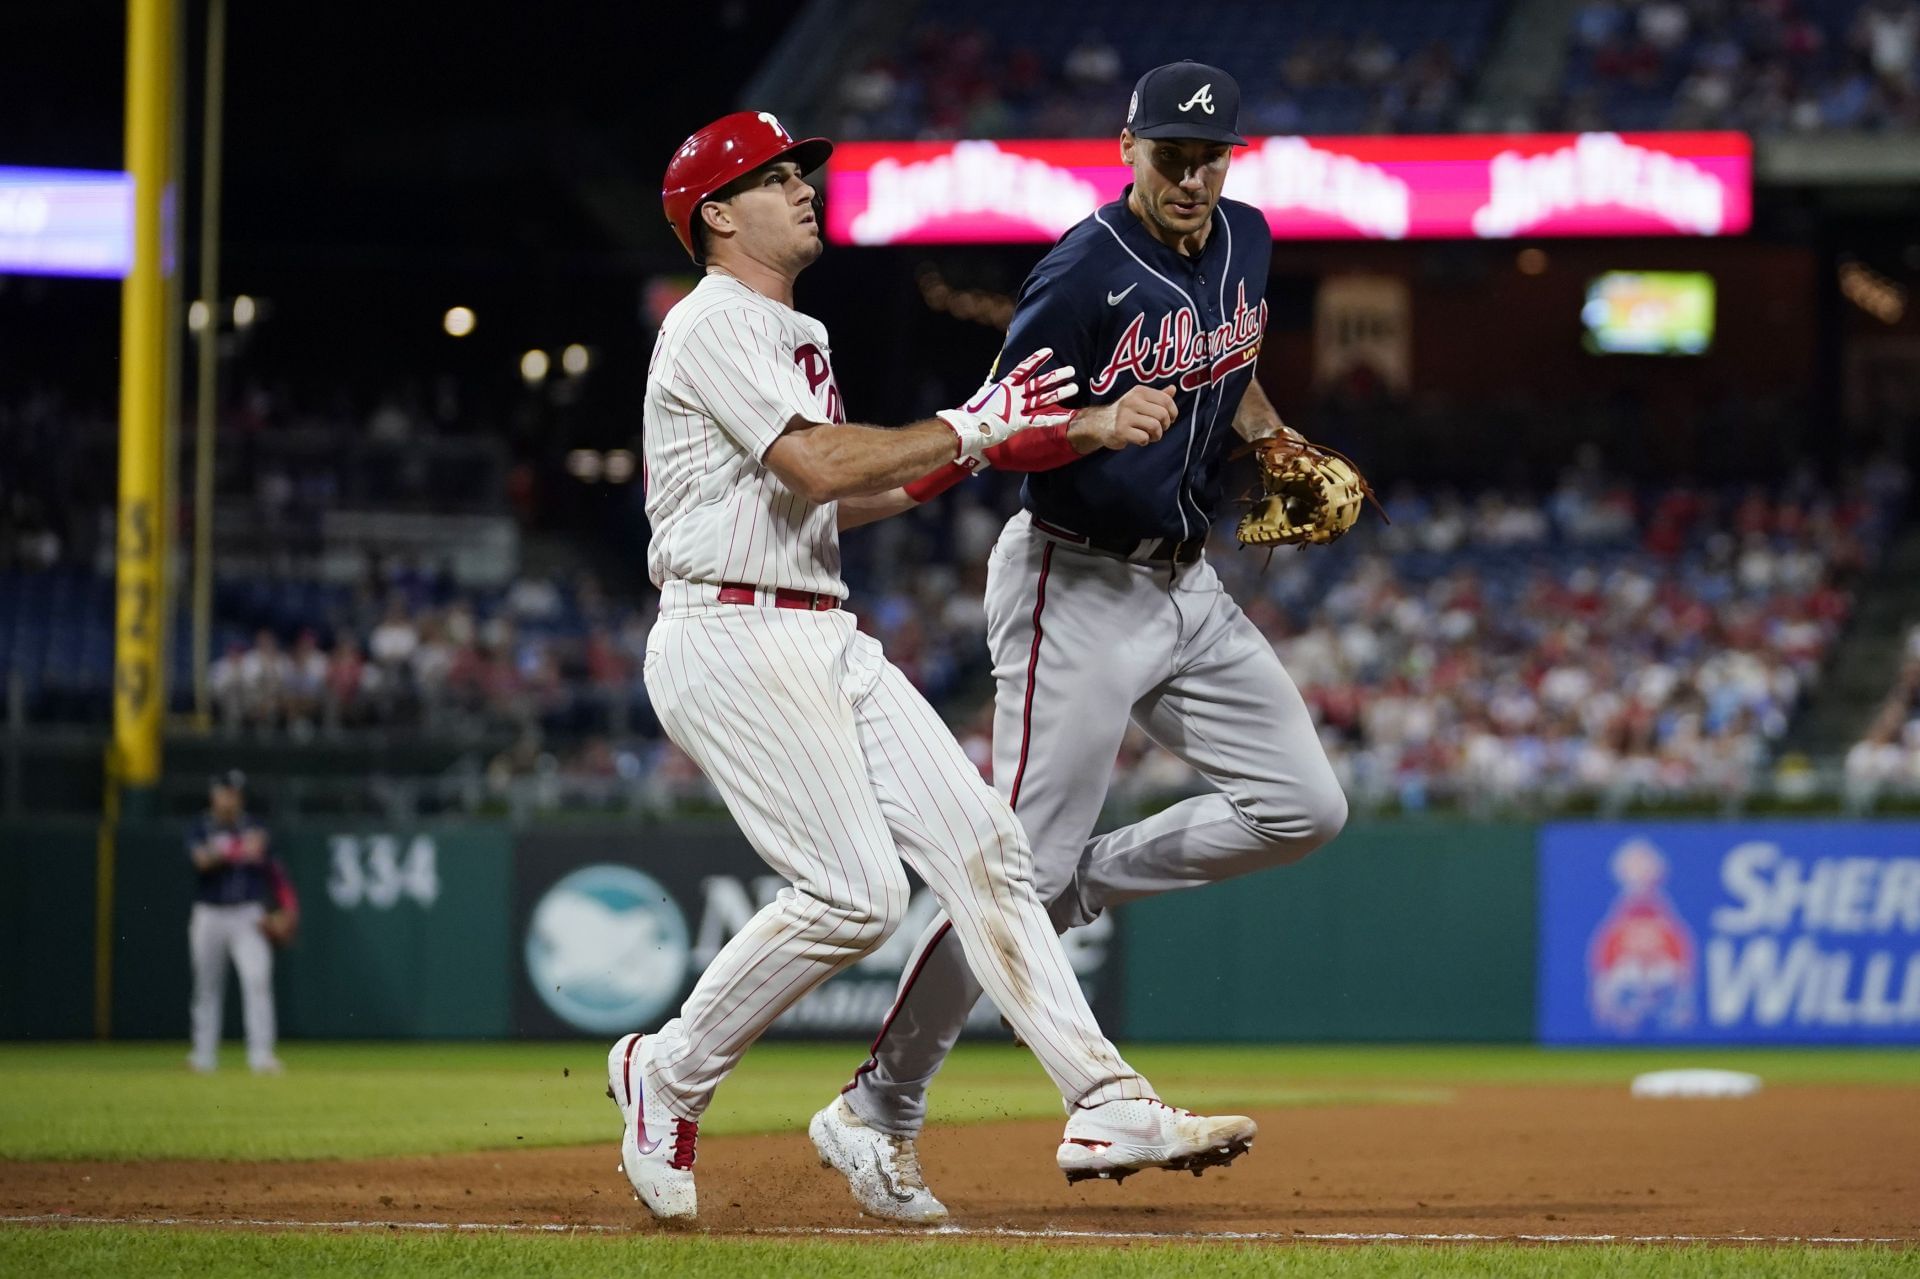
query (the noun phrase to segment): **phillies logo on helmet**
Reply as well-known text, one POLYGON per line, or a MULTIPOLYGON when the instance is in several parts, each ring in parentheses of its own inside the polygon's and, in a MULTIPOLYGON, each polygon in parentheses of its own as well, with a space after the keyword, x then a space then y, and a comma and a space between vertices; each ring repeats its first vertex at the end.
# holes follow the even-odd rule
POLYGON ((1590 940, 1587 955, 1590 1006, 1595 1023, 1623 1036, 1638 1034, 1644 1029, 1675 1032, 1693 1024, 1698 973, 1697 947, 1693 934, 1660 887, 1667 874, 1667 860, 1651 842, 1637 838, 1622 845, 1612 858, 1611 871, 1622 890, 1590 940))

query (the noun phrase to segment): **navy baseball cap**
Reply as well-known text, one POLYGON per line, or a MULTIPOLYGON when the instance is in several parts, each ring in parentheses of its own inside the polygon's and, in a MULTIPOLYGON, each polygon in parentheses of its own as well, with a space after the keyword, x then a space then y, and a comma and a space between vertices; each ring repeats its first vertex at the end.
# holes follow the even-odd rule
POLYGON ((1236 132, 1241 90, 1232 76, 1220 68, 1188 60, 1155 67, 1138 80, 1129 103, 1126 127, 1136 138, 1190 138, 1241 145, 1247 141, 1236 132))
POLYGON ((237 791, 244 791, 246 786, 246 776, 240 769, 230 769, 214 773, 209 780, 210 788, 227 788, 237 791))

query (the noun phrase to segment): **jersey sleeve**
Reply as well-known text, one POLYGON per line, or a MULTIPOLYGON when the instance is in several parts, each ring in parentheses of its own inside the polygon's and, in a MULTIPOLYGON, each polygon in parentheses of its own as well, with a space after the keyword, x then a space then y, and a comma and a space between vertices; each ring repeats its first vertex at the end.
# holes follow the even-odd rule
POLYGON ((1047 367, 1073 366, 1082 391, 1073 403, 1085 403, 1085 389, 1095 373, 1095 339, 1093 319, 1079 294, 1064 279, 1038 273, 1030 275, 1022 287, 995 372, 1004 373, 1042 347, 1051 347, 1054 354, 1047 367))
POLYGON ((736 309, 717 309, 700 318, 685 336, 677 379, 685 392, 740 448, 759 460, 796 416, 824 422, 795 357, 770 319, 736 309))

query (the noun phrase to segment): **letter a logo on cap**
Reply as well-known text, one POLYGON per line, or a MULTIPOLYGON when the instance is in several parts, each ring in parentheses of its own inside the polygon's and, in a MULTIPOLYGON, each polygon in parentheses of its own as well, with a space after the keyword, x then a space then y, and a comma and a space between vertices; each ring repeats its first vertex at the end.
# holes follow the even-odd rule
POLYGON ((1200 106, 1209 115, 1213 114, 1215 109, 1213 105, 1211 93, 1211 83, 1207 83, 1196 91, 1190 99, 1178 108, 1183 112, 1189 111, 1196 105, 1200 106))

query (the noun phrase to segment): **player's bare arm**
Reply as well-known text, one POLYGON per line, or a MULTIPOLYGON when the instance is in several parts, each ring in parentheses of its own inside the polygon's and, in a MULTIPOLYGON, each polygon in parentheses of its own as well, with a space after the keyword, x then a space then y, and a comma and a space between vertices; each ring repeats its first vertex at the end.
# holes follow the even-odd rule
POLYGON ((962 406, 898 430, 853 424, 813 422, 798 416, 790 420, 786 430, 768 449, 762 460, 792 491, 817 504, 882 493, 924 475, 942 463, 962 459, 979 462, 986 450, 1029 428, 1069 425, 1074 413, 1058 406, 1079 391, 1071 365, 1040 372, 1052 355, 1051 348, 1041 348, 1000 379, 988 382, 962 406))
POLYGON ((836 512, 838 530, 843 531, 875 522, 904 512, 921 504, 921 499, 915 497, 904 487, 896 487, 882 493, 845 499, 838 504, 836 512))
POLYGON ((194 845, 190 851, 191 860, 198 871, 211 870, 226 859, 215 847, 211 841, 204 841, 194 845))
POLYGON ((1299 433, 1286 425, 1265 393, 1256 377, 1249 383, 1233 421, 1234 430, 1245 440, 1250 442, 1276 435, 1287 435, 1295 438, 1304 439, 1299 433))
POLYGON ((795 417, 784 434, 769 448, 763 460, 790 490, 815 504, 856 499, 893 489, 956 456, 955 432, 942 420, 929 419, 898 430, 859 424, 812 423, 795 417))

